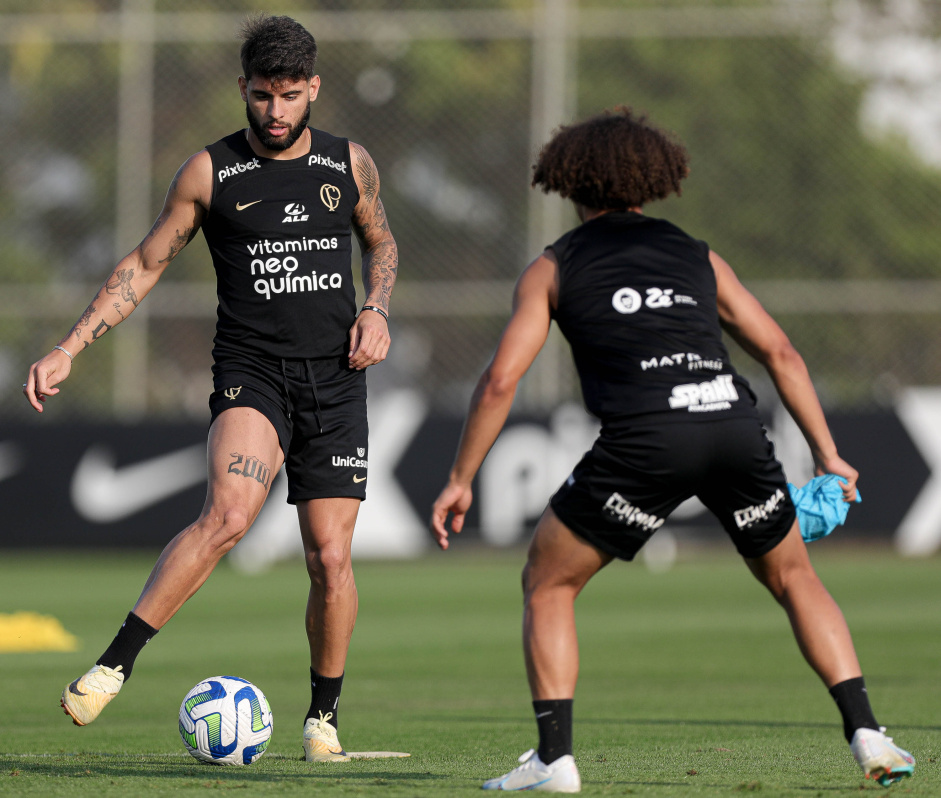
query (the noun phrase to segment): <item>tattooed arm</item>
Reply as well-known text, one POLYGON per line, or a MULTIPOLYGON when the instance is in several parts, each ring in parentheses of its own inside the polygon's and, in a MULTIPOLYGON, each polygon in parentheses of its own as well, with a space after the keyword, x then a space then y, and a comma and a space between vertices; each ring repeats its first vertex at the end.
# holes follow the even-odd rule
MULTIPOLYGON (((353 225, 362 248, 362 273, 366 296, 364 305, 378 307, 388 314, 391 294, 396 279, 398 260, 397 247, 390 230, 379 194, 379 177, 375 164, 363 146, 350 142, 350 150, 354 177, 360 192, 360 199, 354 210, 353 225)), ((358 370, 385 360, 389 348, 390 340, 386 318, 375 310, 360 313, 350 332, 350 365, 358 370)))
POLYGON ((178 171, 171 184, 162 210, 151 230, 139 245, 118 263, 77 322, 52 352, 31 366, 24 393, 32 406, 40 413, 46 397, 60 392, 55 386, 67 378, 71 370, 72 359, 115 326, 128 317, 155 284, 168 264, 195 235, 205 215, 212 189, 212 170, 210 155, 204 150, 188 159, 178 171))

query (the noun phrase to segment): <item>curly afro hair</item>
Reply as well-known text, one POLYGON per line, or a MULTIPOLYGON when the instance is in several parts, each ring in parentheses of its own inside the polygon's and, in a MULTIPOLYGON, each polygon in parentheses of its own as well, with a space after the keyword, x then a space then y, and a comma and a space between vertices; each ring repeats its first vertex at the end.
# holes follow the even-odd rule
POLYGON ((240 52, 243 75, 246 79, 257 76, 274 80, 308 80, 314 76, 317 53, 317 47, 314 37, 299 23, 290 17, 260 14, 247 18, 241 31, 242 44, 240 52))
POLYGON ((681 194, 680 182, 689 174, 687 150, 671 135, 649 124, 646 115, 635 116, 631 108, 624 106, 617 107, 577 124, 561 127, 543 148, 533 167, 533 187, 541 185, 545 193, 554 192, 585 207, 600 210, 640 207, 651 201, 665 198, 672 193, 681 194))

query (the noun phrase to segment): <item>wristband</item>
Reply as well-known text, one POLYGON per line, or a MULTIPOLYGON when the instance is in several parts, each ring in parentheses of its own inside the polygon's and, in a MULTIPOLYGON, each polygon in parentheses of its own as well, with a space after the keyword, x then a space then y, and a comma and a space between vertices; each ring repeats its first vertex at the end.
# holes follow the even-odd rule
POLYGON ((369 305, 364 305, 362 310, 368 310, 377 312, 385 318, 388 323, 389 317, 386 311, 381 308, 377 306, 369 305))
POLYGON ((53 350, 58 350, 66 354, 70 359, 70 361, 74 360, 74 356, 70 352, 60 345, 53 346, 53 350))

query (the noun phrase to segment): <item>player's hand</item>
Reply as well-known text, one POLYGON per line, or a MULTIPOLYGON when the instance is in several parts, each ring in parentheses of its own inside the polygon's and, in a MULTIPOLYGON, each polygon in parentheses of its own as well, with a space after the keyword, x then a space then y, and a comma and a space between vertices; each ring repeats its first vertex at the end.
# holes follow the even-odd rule
POLYGON ((381 314, 371 310, 365 310, 360 312, 350 330, 349 336, 350 340, 349 363, 352 369, 360 370, 383 361, 387 355, 391 341, 387 321, 381 314))
POLYGON ((856 484, 859 476, 858 471, 837 455, 825 460, 817 461, 815 471, 816 475, 834 474, 846 481, 841 484, 844 501, 853 503, 857 497, 856 484))
POLYGON ((38 412, 43 412, 43 404, 48 396, 55 396, 61 390, 53 386, 63 381, 69 376, 72 363, 70 357, 59 350, 54 350, 39 361, 30 366, 27 382, 23 387, 23 392, 32 407, 38 412))
POLYGON ((460 533, 463 528, 466 514, 472 503, 473 495, 470 486, 449 483, 442 491, 433 505, 430 523, 431 532, 437 543, 442 550, 447 550, 449 546, 448 533, 446 523, 448 514, 452 512, 451 528, 455 534, 460 533))

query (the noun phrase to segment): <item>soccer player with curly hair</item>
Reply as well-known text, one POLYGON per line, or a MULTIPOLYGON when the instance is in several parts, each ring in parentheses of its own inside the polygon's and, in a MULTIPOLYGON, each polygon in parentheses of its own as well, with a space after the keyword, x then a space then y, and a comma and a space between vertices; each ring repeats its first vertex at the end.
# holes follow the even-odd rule
POLYGON ((858 472, 839 455, 803 360, 781 329, 719 255, 672 223, 644 214, 646 204, 679 192, 689 166, 684 145, 623 106, 581 123, 561 128, 537 156, 532 184, 571 200, 581 223, 552 244, 524 270, 515 288, 512 315, 492 359, 476 386, 449 479, 432 508, 431 529, 441 549, 449 548, 448 515, 453 533, 460 532, 472 501, 471 482, 506 421, 518 383, 544 345, 553 319, 570 344, 587 409, 602 421, 599 438, 551 499, 535 530, 523 573, 525 661, 539 736, 538 748, 523 755, 520 766, 484 784, 484 789, 579 792, 581 783, 572 748, 572 709, 579 664, 573 603, 587 581, 615 558, 630 561, 682 501, 696 495, 719 520, 751 571, 785 609, 802 654, 830 691, 841 713, 846 738, 864 774, 887 785, 913 773, 914 758, 887 738, 873 714, 845 618, 812 568, 784 474, 758 416, 754 393, 732 366, 722 338, 723 329, 768 371, 783 402, 809 444, 817 475, 833 474, 842 480, 843 501, 855 499, 858 472))

